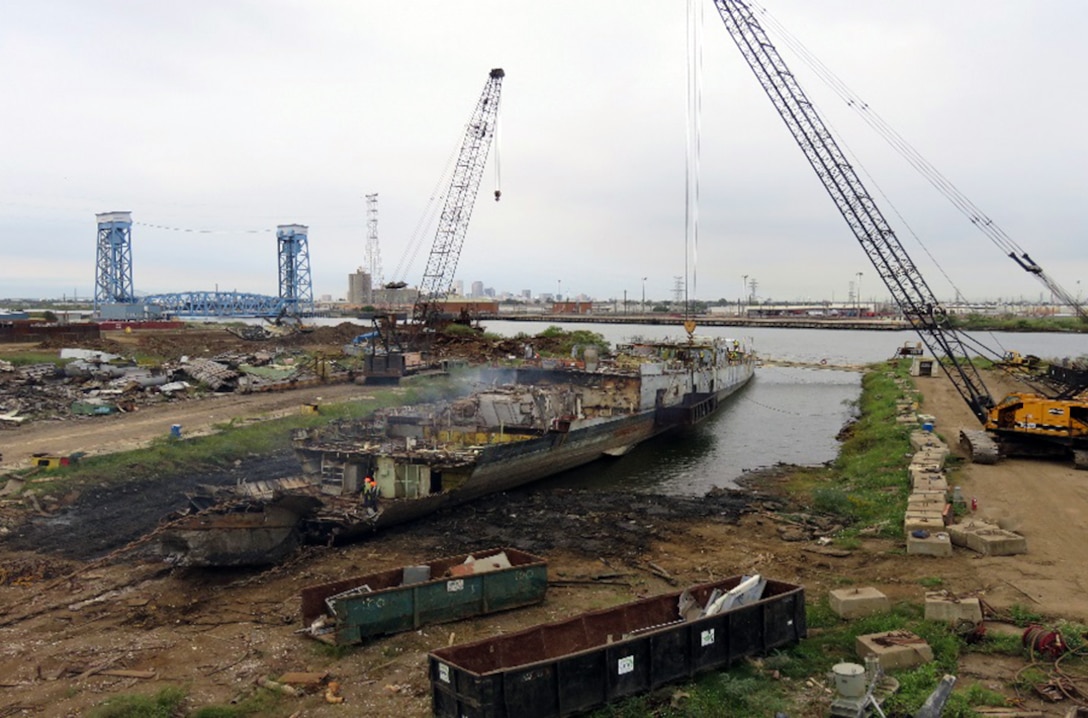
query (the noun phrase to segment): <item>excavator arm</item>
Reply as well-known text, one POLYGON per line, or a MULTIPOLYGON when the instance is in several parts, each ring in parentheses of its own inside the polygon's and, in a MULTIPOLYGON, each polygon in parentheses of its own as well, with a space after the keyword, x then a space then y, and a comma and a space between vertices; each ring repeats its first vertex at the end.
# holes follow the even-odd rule
POLYGON ((905 316, 932 354, 941 359, 941 364, 959 393, 982 424, 986 423, 989 409, 995 404, 969 356, 963 336, 952 327, 945 312, 821 118, 744 0, 713 0, 726 28, 789 130, 905 316))

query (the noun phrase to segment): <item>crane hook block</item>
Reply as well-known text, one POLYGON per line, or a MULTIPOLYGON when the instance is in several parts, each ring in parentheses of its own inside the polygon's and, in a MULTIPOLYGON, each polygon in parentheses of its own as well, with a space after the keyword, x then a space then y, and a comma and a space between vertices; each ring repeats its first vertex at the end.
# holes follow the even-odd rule
POLYGON ((501 190, 496 189, 494 192, 494 197, 496 202, 500 201, 501 195, 501 190))

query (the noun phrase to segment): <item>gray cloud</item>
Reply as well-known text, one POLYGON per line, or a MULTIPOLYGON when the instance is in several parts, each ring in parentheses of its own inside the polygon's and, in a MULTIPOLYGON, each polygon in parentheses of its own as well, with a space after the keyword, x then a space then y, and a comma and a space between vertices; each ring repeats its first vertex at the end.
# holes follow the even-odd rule
MULTIPOLYGON (((665 297, 684 270, 685 4, 646 0, 419 2, 160 2, 9 2, 0 29, 0 88, 9 105, 0 121, 5 150, 0 170, 0 295, 90 293, 94 280, 94 212, 127 209, 137 222, 218 232, 201 236, 138 225, 133 229, 135 285, 144 292, 223 288, 276 293, 275 235, 249 232, 288 222, 308 223, 315 292, 343 296, 347 273, 363 262, 366 192, 379 192, 381 250, 388 272, 399 262, 491 67, 506 68, 500 137, 503 201, 491 201, 494 168, 487 170, 457 275, 501 289, 582 292, 604 298, 638 294, 646 275, 648 296, 665 297)), ((906 4, 777 0, 767 9, 1070 290, 1088 276, 1084 212, 1078 201, 1088 183, 1088 143, 1081 128, 1088 91, 1081 79, 1088 6, 1076 0, 923 0, 906 4)), ((870 266, 738 53, 709 1, 705 13, 698 297, 738 297, 743 273, 759 278, 760 295, 780 299, 844 297, 858 270, 866 296, 884 296, 870 266)), ((1037 296, 1040 290, 829 93, 778 43, 803 85, 891 199, 878 201, 940 297, 953 292, 892 211, 898 209, 965 295, 978 298, 1037 296)), ((418 282, 431 234, 405 280, 418 282)))

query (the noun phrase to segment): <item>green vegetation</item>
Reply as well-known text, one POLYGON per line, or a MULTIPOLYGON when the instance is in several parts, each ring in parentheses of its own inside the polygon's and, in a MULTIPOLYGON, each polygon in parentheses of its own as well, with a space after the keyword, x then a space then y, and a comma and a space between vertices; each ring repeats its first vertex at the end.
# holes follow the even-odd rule
POLYGON ((19 352, 12 354, 0 354, 0 360, 6 361, 17 367, 48 363, 52 363, 58 366, 62 366, 70 360, 60 359, 57 352, 19 352))
POLYGON ((111 698, 90 712, 90 718, 174 718, 178 715, 186 695, 185 691, 172 687, 168 687, 151 696, 140 694, 122 694, 111 698))
POLYGON ((963 316, 959 315, 952 315, 952 324, 955 328, 970 331, 979 331, 983 330, 994 331, 1023 332, 1062 332, 1079 333, 1088 332, 1088 324, 1076 317, 1026 317, 1010 315, 998 316, 991 316, 972 314, 963 316))
POLYGON ((110 698, 89 712, 89 718, 182 718, 247 718, 251 716, 268 716, 287 713, 284 709, 277 710, 281 702, 279 694, 261 688, 237 704, 222 706, 208 706, 189 711, 184 707, 188 692, 178 687, 166 687, 153 695, 135 694, 121 694, 110 698))
POLYGON ((896 423, 896 402, 903 398, 895 379, 908 375, 909 362, 901 361, 892 365, 893 373, 882 370, 868 372, 862 380, 862 393, 857 401, 860 417, 847 431, 837 460, 828 468, 802 468, 794 471, 789 482, 789 490, 803 504, 811 506, 814 511, 842 519, 848 526, 839 541, 850 541, 862 527, 876 526, 884 536, 894 536, 904 510, 909 489, 906 469, 910 452, 909 428, 896 423))
POLYGON ((451 336, 476 336, 480 334, 480 331, 471 326, 463 324, 451 323, 442 328, 442 333, 451 336))
POLYGON ((553 325, 537 334, 537 338, 549 340, 547 347, 540 348, 540 353, 544 355, 568 357, 576 350, 579 358, 586 347, 595 346, 601 354, 609 353, 610 349, 610 344, 601 334, 586 330, 566 330, 553 325))
POLYGON ((246 718, 260 716, 289 715, 294 707, 288 707, 282 699, 282 694, 264 689, 259 689, 236 704, 222 706, 214 705, 199 708, 187 714, 187 718, 246 718))

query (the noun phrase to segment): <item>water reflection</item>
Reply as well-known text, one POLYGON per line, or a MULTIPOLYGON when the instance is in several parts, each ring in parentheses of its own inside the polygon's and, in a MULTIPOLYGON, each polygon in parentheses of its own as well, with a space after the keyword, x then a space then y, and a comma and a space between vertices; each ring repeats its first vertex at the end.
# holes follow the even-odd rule
POLYGON ((852 372, 774 367, 761 367, 751 382, 728 400, 710 420, 690 429, 673 431, 642 444, 623 457, 598 461, 547 480, 547 487, 594 488, 680 495, 701 495, 713 487, 731 488, 744 472, 782 462, 814 466, 834 459, 838 451, 837 432, 855 413, 854 403, 860 391, 860 374, 852 372))

